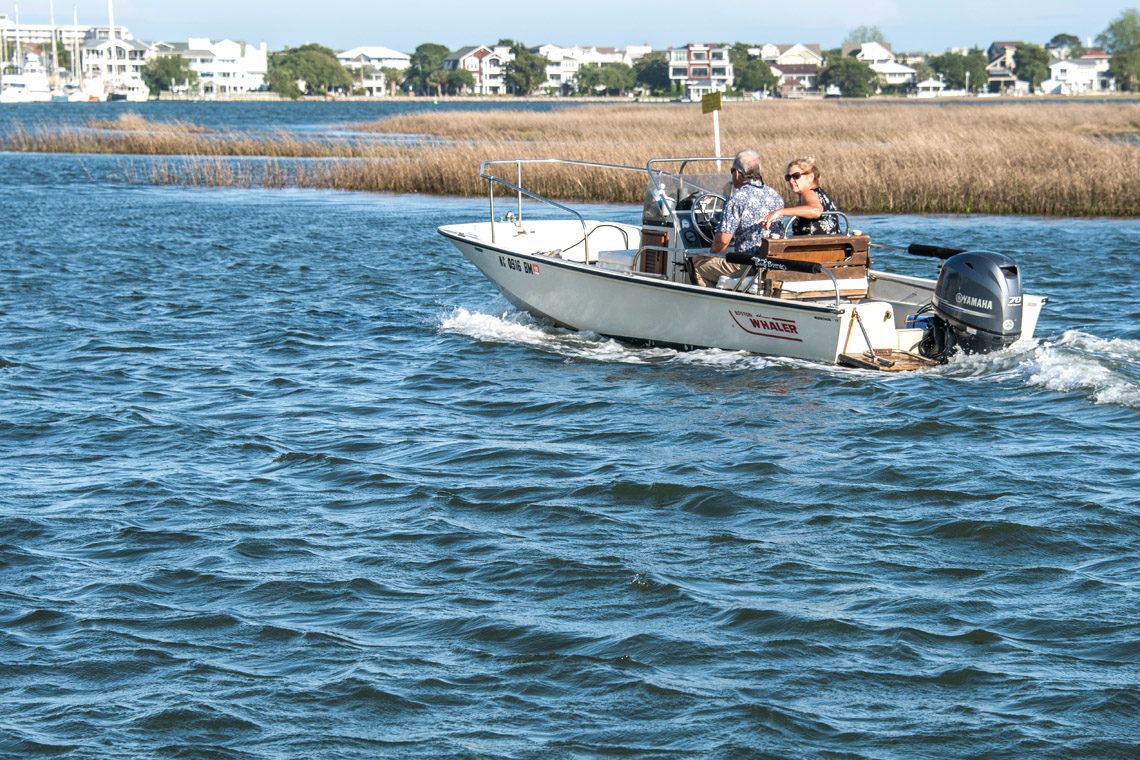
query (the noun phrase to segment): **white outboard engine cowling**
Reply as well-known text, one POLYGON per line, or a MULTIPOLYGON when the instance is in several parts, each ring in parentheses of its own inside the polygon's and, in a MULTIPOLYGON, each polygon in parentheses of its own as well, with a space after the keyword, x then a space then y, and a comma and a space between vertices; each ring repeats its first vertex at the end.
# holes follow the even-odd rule
POLYGON ((1000 253, 984 251, 968 251, 951 256, 943 263, 932 300, 935 317, 929 324, 920 347, 920 353, 943 362, 955 345, 967 353, 982 353, 1002 349, 1016 341, 1021 334, 1023 295, 1018 267, 1012 259, 1000 253))

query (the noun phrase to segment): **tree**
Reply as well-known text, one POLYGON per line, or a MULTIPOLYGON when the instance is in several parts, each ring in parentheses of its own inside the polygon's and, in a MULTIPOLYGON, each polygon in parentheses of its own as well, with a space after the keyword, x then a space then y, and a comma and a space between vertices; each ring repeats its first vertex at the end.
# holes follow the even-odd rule
POLYGON ((860 26, 850 31, 843 43, 861 44, 870 42, 886 43, 886 38, 877 26, 860 26))
POLYGON ((433 76, 444 68, 444 61, 451 52, 446 46, 435 43, 423 43, 417 47, 411 56, 409 66, 405 73, 405 82, 411 85, 417 93, 427 93, 431 89, 433 76))
POLYGON ((1048 51, 1054 56, 1060 59, 1078 58, 1086 52, 1079 38, 1074 35, 1061 33, 1054 36, 1044 47, 1048 51))
POLYGON ((738 42, 729 47, 729 57, 733 65, 734 77, 733 88, 738 91, 766 91, 775 89, 778 83, 778 79, 767 63, 749 52, 751 46, 745 43, 738 42))
POLYGON ((353 82, 351 73, 339 62, 331 49, 317 44, 310 43, 300 47, 273 54, 269 57, 268 78, 271 89, 285 96, 295 98, 302 94, 299 82, 303 82, 307 91, 311 93, 323 94, 340 89, 351 89, 353 82))
POLYGON ((654 94, 660 94, 668 91, 670 85, 668 55, 662 51, 652 51, 639 59, 634 63, 635 82, 647 88, 654 94))
POLYGON ((460 95, 470 91, 475 87, 476 83, 474 76, 471 72, 464 69, 458 69, 448 72, 446 83, 446 88, 450 94, 460 95))
POLYGON ((778 78, 773 72, 768 63, 758 58, 749 58, 738 66, 734 64, 734 89, 751 92, 774 90, 778 83, 778 78))
POLYGON ((820 74, 820 84, 825 87, 836 85, 844 97, 866 97, 873 93, 877 82, 877 74, 871 69, 869 65, 852 57, 839 57, 832 60, 829 64, 820 74))
POLYGON ((582 65, 579 69, 575 78, 575 82, 578 92, 585 95, 592 95, 605 89, 605 85, 603 81, 602 68, 599 64, 593 63, 588 63, 582 65))
POLYGON ((1125 11, 1106 28, 1097 38, 1097 43, 1113 56, 1109 70, 1124 90, 1134 91, 1140 79, 1140 12, 1133 8, 1125 11))
POLYGON ((1041 46, 1031 43, 1026 43, 1018 47, 1014 54, 1015 65, 1014 74, 1030 84, 1030 92, 1035 92, 1043 81, 1049 78, 1049 67, 1050 57, 1047 51, 1041 46))
POLYGON ((180 55, 163 55, 147 61, 143 67, 142 78, 151 92, 169 91, 176 85, 182 84, 189 85, 196 85, 199 78, 197 73, 191 69, 189 61, 180 55))
POLYGON ((511 52, 514 57, 505 67, 505 82, 519 95, 529 95, 547 80, 547 68, 550 64, 549 60, 543 56, 532 52, 523 44, 516 42, 511 48, 511 52))
POLYGON ((967 89, 971 92, 978 92, 988 84, 988 73, 986 69, 986 60, 984 54, 978 50, 973 50, 967 55, 952 53, 931 57, 927 62, 932 70, 942 75, 944 83, 952 89, 967 89))
POLYGON ((392 67, 382 67, 381 72, 383 75, 390 95, 395 95, 396 91, 399 87, 404 78, 404 72, 399 69, 392 67))
POLYGON ((636 85, 636 76, 632 67, 623 63, 614 63, 602 67, 601 72, 602 77, 601 81, 607 95, 618 95, 626 93, 636 85))

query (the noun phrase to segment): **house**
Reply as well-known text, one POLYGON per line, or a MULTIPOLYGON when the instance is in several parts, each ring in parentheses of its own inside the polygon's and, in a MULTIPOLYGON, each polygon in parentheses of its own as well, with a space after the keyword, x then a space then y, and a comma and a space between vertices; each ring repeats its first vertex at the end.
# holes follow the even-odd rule
POLYGON ((1079 58, 1053 61, 1050 65, 1050 78, 1041 84, 1042 91, 1049 94, 1073 95, 1108 92, 1115 90, 1115 81, 1109 71, 1111 56, 1098 50, 1090 50, 1079 58))
POLYGON ((388 82, 383 70, 387 68, 402 71, 410 67, 410 55, 381 46, 363 46, 337 53, 337 60, 348 70, 353 73, 355 89, 364 91, 368 96, 379 96, 387 94, 399 82, 388 82))
POLYGON ((154 43, 155 55, 179 55, 187 60, 190 68, 199 75, 199 92, 204 95, 217 96, 251 92, 263 88, 266 82, 268 50, 265 41, 256 46, 242 41, 225 40, 215 41, 205 38, 189 38, 187 43, 154 43))
POLYGON ((992 66, 996 69, 1004 69, 1012 71, 1016 67, 1015 59, 1016 49, 1025 43, 1018 41, 1001 41, 992 43, 987 50, 987 59, 992 66))
POLYGON ((155 56, 156 52, 152 45, 132 39, 118 36, 122 28, 116 28, 116 35, 104 39, 89 38, 81 49, 81 62, 84 79, 102 80, 109 91, 115 90, 148 91, 142 79, 142 72, 147 60, 155 56))
POLYGON ((841 54, 846 57, 853 57, 867 64, 877 74, 880 86, 889 86, 898 87, 905 86, 914 82, 916 78, 916 70, 898 61, 892 51, 889 43, 869 42, 865 43, 845 43, 841 48, 841 54))
POLYGON ((540 88, 548 92, 567 95, 575 93, 577 73, 582 66, 589 64, 604 66, 620 63, 632 66, 636 61, 653 49, 648 45, 628 46, 624 49, 586 46, 564 47, 548 44, 531 49, 531 51, 548 59, 547 80, 540 88))
POLYGON ((819 83, 820 66, 813 64, 789 64, 771 66, 771 70, 777 78, 777 88, 783 95, 785 91, 799 94, 795 96, 801 96, 807 92, 817 90, 819 83))
POLYGON ((710 92, 722 92, 728 89, 734 78, 733 68, 729 56, 729 49, 725 46, 696 43, 690 43, 681 48, 668 48, 669 78, 673 84, 682 88, 689 99, 695 100, 710 92))
POLYGON ((801 43, 787 44, 779 44, 767 43, 748 49, 749 54, 760 59, 773 66, 815 65, 817 68, 822 67, 824 58, 820 44, 805 44, 801 43))
POLYGON ((846 57, 852 57, 870 65, 896 62, 896 60, 889 43, 868 42, 864 43, 844 43, 841 48, 841 56, 846 57))
POLYGON ((870 64, 870 68, 877 74, 881 85, 899 87, 914 83, 917 73, 915 69, 900 63, 892 61, 891 62, 870 64))
POLYGON ((475 82, 473 91, 478 94, 506 94, 506 88, 504 67, 514 58, 508 46, 496 45, 494 46, 470 46, 459 49, 446 58, 443 63, 444 69, 449 71, 464 70, 472 74, 475 82))

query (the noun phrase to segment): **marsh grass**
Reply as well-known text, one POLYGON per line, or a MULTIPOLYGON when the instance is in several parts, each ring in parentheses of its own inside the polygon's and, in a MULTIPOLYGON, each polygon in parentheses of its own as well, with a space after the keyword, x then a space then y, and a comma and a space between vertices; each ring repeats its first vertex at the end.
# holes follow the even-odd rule
MULTIPOLYGON (((854 213, 976 213, 1075 216, 1140 216, 1140 146, 1112 136, 1140 131, 1140 106, 1128 103, 929 105, 844 104, 830 101, 767 101, 727 105, 720 118, 725 153, 752 146, 762 152, 768 183, 784 191, 782 177, 788 159, 813 154, 822 168, 821 183, 843 208, 854 213)), ((487 190, 477 171, 482 160, 553 157, 637 166, 654 157, 712 153, 711 120, 692 105, 627 105, 570 107, 549 112, 521 111, 422 112, 349 127, 366 132, 432 136, 421 143, 390 144, 373 140, 304 141, 283 133, 271 135, 207 134, 187 123, 163 130, 137 117, 100 130, 15 130, 4 139, 6 149, 169 155, 182 158, 156 162, 143 181, 216 185, 308 186, 352 190, 481 195, 487 190), (267 160, 233 165, 232 156, 263 156, 267 160)), ((634 174, 584 172, 572 167, 527 167, 526 186, 551 198, 627 202, 640 201, 644 180, 634 174)))

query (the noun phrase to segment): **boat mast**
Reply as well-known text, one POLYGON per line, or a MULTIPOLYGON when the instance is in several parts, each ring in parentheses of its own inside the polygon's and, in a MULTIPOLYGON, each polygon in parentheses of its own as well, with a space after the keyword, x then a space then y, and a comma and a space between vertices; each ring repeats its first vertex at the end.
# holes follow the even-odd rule
POLYGON ((15 63, 18 72, 23 72, 23 57, 20 39, 19 4, 14 6, 15 10, 15 32, 16 36, 15 45, 15 63))
POLYGON ((77 6, 73 6, 73 23, 72 46, 72 56, 70 65, 72 82, 81 85, 84 78, 83 69, 79 55, 78 31, 77 6))
POLYGON ((58 83, 58 58, 55 21, 54 14, 54 0, 49 0, 50 23, 51 31, 52 57, 52 76, 56 83, 58 83))

